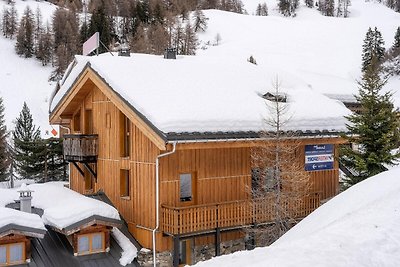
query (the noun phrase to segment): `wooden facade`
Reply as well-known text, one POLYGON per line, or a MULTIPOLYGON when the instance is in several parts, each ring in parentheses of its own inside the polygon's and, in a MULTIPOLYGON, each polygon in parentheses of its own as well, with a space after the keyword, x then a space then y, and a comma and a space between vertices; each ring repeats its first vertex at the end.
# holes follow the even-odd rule
MULTIPOLYGON (((83 176, 77 168, 70 164, 70 184, 72 189, 83 194, 103 190, 128 223, 129 229, 142 246, 152 248, 151 234, 156 225, 155 193, 156 175, 156 157, 172 149, 172 145, 168 143, 112 90, 90 68, 86 68, 69 92, 49 117, 52 124, 60 123, 70 128, 70 134, 87 135, 95 134, 97 138, 97 161, 88 163, 96 170, 97 179, 84 167, 82 162, 75 163, 83 169, 83 176)), ((170 155, 160 158, 159 164, 160 200, 160 226, 157 236, 157 251, 169 250, 173 249, 173 235, 187 235, 212 231, 219 227, 228 229, 253 224, 255 217, 264 222, 268 221, 271 214, 257 212, 258 208, 247 189, 251 186, 251 159, 252 149, 258 146, 258 142, 237 140, 216 142, 176 143, 176 151, 170 155), (180 195, 180 177, 190 177, 191 196, 183 201, 180 195)), ((303 203, 298 216, 303 217, 319 206, 319 199, 329 198, 338 193, 338 164, 335 160, 333 169, 329 170, 308 172, 310 176, 313 195, 303 203)), ((301 139, 298 161, 304 164, 304 147, 308 144, 332 144, 336 147, 343 141, 337 137, 315 137, 301 139)), ((221 234, 221 241, 240 237, 240 233, 232 231, 221 234)), ((196 244, 214 242, 214 236, 196 237, 196 244)))

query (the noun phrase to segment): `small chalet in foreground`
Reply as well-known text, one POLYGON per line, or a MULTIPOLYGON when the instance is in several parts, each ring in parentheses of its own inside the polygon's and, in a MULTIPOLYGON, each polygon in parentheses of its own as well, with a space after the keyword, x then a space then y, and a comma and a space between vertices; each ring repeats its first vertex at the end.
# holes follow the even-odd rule
MULTIPOLYGON (((129 241, 130 234, 120 218, 117 210, 103 201, 108 201, 101 193, 91 197, 86 197, 66 188, 60 183, 47 183, 27 186, 23 184, 20 189, 0 189, 0 266, 58 267, 81 266, 115 267, 120 266, 138 266, 133 257, 124 255, 126 248, 130 247, 130 253, 136 254, 135 245, 129 241)), ((132 237, 133 242, 138 246, 132 237)))
MULTIPOLYGON (((155 56, 134 54, 130 57, 114 57, 103 55, 96 57, 76 57, 57 89, 50 105, 50 123, 61 125, 64 130, 64 151, 66 159, 71 162, 70 173, 71 189, 83 194, 90 194, 102 189, 128 223, 129 230, 142 246, 151 249, 155 240, 157 252, 173 251, 173 265, 194 263, 200 259, 200 254, 211 247, 218 256, 221 252, 221 243, 227 244, 232 240, 243 239, 242 228, 267 223, 272 219, 271 214, 260 213, 249 191, 252 184, 252 151, 259 146, 261 138, 260 133, 266 129, 262 119, 269 116, 265 96, 271 82, 270 77, 256 66, 237 59, 222 62, 217 59, 201 57, 179 57, 175 60, 168 60, 155 56)), ((284 130, 296 131, 300 146, 297 155, 298 162, 311 177, 311 194, 297 214, 300 219, 319 206, 320 201, 337 195, 339 174, 337 157, 337 145, 343 142, 338 134, 346 129, 344 115, 349 115, 349 110, 342 104, 312 90, 306 85, 296 85, 283 81, 282 87, 290 118, 284 130)))

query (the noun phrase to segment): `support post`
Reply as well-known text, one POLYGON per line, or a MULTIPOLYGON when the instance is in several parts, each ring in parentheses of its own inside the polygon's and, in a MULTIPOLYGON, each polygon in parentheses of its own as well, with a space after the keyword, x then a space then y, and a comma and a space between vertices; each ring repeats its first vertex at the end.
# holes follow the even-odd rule
POLYGON ((177 236, 173 236, 173 267, 178 267, 179 265, 179 235, 175 235, 177 236))
POLYGON ((220 256, 220 249, 221 237, 220 228, 216 228, 215 237, 215 256, 220 256))

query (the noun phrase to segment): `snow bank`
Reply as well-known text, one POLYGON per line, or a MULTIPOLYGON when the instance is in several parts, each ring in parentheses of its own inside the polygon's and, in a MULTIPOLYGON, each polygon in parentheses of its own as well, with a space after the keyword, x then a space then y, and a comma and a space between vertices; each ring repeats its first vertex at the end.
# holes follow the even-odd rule
POLYGON ((130 263, 136 258, 137 254, 137 249, 131 242, 119 229, 114 227, 111 232, 114 238, 122 249, 122 254, 120 260, 119 258, 119 263, 123 266, 125 266, 130 263))
POLYGON ((44 210, 42 218, 44 223, 55 227, 61 229, 87 218, 93 215, 97 215, 113 219, 120 219, 118 211, 113 207, 101 201, 86 197, 69 189, 64 187, 62 183, 46 183, 44 184, 33 184, 28 186, 29 189, 33 191, 32 196, 32 205, 36 207, 44 210))
POLYGON ((21 226, 33 228, 37 229, 46 230, 46 229, 40 217, 36 214, 28 213, 19 211, 14 209, 2 207, 0 207, 0 228, 10 224, 15 224, 21 226))
POLYGON ((352 187, 331 200, 312 213, 268 248, 258 248, 252 251, 246 251, 215 258, 211 260, 197 264, 196 266, 264 266, 267 262, 269 266, 320 266, 329 267, 340 266, 349 267, 356 266, 373 267, 377 266, 396 267, 400 261, 400 178, 400 167, 398 167, 370 178, 352 187))

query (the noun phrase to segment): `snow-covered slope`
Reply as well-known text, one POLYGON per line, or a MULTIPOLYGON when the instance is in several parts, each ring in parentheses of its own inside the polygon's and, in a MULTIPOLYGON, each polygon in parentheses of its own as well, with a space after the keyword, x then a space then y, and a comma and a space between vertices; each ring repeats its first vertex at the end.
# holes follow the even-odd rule
POLYGON ((196 265, 209 267, 218 266, 272 266, 280 267, 297 266, 351 267, 355 266, 372 267, 378 266, 393 267, 399 266, 400 258, 400 179, 400 168, 398 167, 370 178, 356 185, 337 196, 316 210, 269 247, 265 248, 258 248, 253 251, 240 252, 216 258, 196 265))
MULTIPOLYGON (((0 38, 0 96, 2 96, 5 106, 6 123, 9 130, 14 128, 13 122, 18 116, 20 111, 22 110, 23 102, 26 101, 32 113, 35 124, 40 126, 43 137, 51 128, 48 122, 48 99, 54 87, 54 83, 47 82, 53 68, 49 67, 42 67, 41 63, 33 58, 27 59, 20 57, 15 54, 15 40, 5 39, 1 33, 0 38)), ((37 8, 40 8, 44 23, 48 20, 51 24, 51 16, 57 7, 47 2, 42 2, 31 0, 24 1, 16 0, 16 7, 19 16, 22 16, 24 9, 28 4, 35 14, 37 8)), ((1 15, 4 7, 11 7, 4 1, 0 1, 0 13, 1 15)))
MULTIPOLYGON (((243 15, 213 10, 205 11, 206 16, 209 17, 207 31, 200 35, 202 45, 208 49, 199 51, 199 56, 216 57, 222 58, 231 57, 240 58, 244 61, 252 55, 260 68, 269 68, 285 82, 298 81, 306 83, 313 90, 324 93, 337 94, 352 94, 357 92, 357 85, 356 81, 362 75, 360 70, 362 46, 368 27, 376 27, 381 31, 388 49, 393 43, 395 31, 400 21, 400 15, 382 4, 360 0, 352 1, 349 18, 324 17, 315 9, 306 8, 302 2, 295 18, 287 18, 279 15, 276 10, 276 0, 266 0, 271 15, 264 17, 243 15), (219 33, 222 39, 219 46, 208 46, 204 44, 208 42, 215 43, 215 36, 219 33)), ((257 4, 264 1, 247 0, 243 1, 250 14, 250 10, 255 10, 257 4)), ((400 86, 398 77, 386 87, 392 90, 400 86)), ((265 79, 265 88, 271 88, 270 80, 265 79)), ((400 107, 400 94, 395 102, 400 107)))
MULTIPOLYGON (((197 57, 201 57, 205 60, 212 57, 209 61, 232 62, 226 58, 235 58, 245 62, 252 54, 255 58, 260 72, 265 72, 265 79, 256 82, 265 86, 265 91, 271 90, 271 78, 278 76, 285 86, 292 87, 300 84, 309 88, 309 93, 315 92, 334 94, 352 94, 357 92, 356 80, 360 78, 361 52, 362 42, 368 27, 377 27, 382 33, 388 48, 392 44, 395 30, 399 25, 400 15, 382 4, 361 0, 353 0, 350 9, 350 18, 340 18, 324 17, 315 9, 307 9, 302 2, 295 18, 283 18, 276 10, 277 0, 243 0, 246 9, 250 15, 243 15, 213 10, 204 11, 208 19, 208 31, 200 34, 201 46, 207 50, 199 49, 197 57), (251 16, 259 2, 267 2, 270 16, 265 17, 251 16), (206 45, 209 40, 212 45, 218 32, 222 39, 218 46, 206 45)), ((6 114, 8 126, 17 117, 24 100, 30 106, 36 123, 41 126, 43 131, 52 129, 48 126, 47 101, 54 86, 47 81, 51 71, 51 67, 43 68, 37 60, 19 58, 14 52, 14 42, 0 37, 0 58, 2 63, 0 67, 0 78, 1 82, 0 93, 3 97, 6 105, 6 114)), ((48 3, 30 0, 24 1, 16 0, 17 11, 21 15, 26 5, 30 5, 33 10, 41 9, 44 21, 49 20, 56 7, 48 3)), ((386 88, 394 91, 396 105, 400 107, 400 93, 396 92, 400 85, 400 78, 392 78, 386 88)), ((316 102, 310 99, 308 108, 313 108, 316 102)), ((0 11, 6 3, 0 0, 0 11)))

